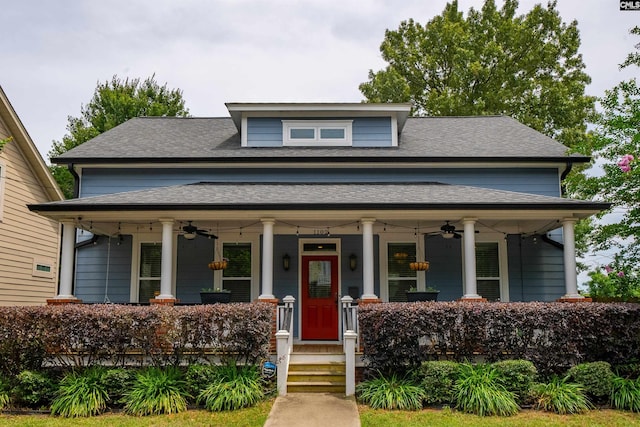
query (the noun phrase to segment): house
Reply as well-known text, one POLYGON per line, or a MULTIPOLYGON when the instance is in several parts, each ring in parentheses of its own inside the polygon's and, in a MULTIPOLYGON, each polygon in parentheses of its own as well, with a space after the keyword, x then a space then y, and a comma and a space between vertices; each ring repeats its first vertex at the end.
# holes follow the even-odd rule
POLYGON ((230 289, 233 301, 280 300, 288 294, 296 298, 295 337, 301 341, 339 341, 339 297, 349 294, 363 302, 406 300, 406 290, 431 286, 440 290, 439 300, 546 301, 582 299, 577 288, 574 223, 607 208, 609 204, 562 198, 561 181, 574 164, 587 162, 589 158, 567 154, 565 146, 506 116, 453 117, 409 117, 410 104, 324 103, 227 103, 230 118, 136 117, 53 160, 69 166, 77 175, 78 197, 70 200, 31 204, 29 209, 63 225, 60 288, 55 301, 134 303, 198 303, 201 288, 230 289), (410 269, 414 261, 429 261, 429 271, 410 269), (210 265, 225 258, 227 269, 210 270, 210 265))
POLYGON ((34 213, 27 208, 27 204, 37 204, 61 201, 63 196, 37 149, 1 87, 0 88, 0 305, 29 305, 44 304, 47 299, 56 295, 59 248, 59 222, 34 213))

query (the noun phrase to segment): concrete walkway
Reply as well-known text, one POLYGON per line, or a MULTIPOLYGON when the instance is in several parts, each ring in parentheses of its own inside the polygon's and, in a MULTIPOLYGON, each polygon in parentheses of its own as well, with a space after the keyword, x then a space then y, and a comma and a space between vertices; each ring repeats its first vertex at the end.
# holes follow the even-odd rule
POLYGON ((292 427, 296 426, 307 427, 361 427, 357 406, 354 398, 337 394, 323 393, 291 393, 286 396, 278 396, 263 427, 292 427))

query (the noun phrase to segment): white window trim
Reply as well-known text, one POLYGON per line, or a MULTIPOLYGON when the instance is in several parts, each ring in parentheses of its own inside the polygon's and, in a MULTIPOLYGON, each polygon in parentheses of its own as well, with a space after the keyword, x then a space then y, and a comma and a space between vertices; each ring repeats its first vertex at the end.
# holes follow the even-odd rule
MULTIPOLYGON (((139 263, 140 259, 141 243, 149 243, 162 244, 162 235, 159 233, 145 232, 147 233, 137 233, 132 236, 131 278, 130 283, 130 303, 139 303, 139 273, 140 267, 139 263)), ((173 239, 172 269, 171 288, 172 295, 176 296, 176 281, 177 259, 177 234, 174 232, 173 239)))
POLYGON ((53 278, 54 270, 54 265, 51 260, 47 260, 34 258, 33 261, 33 267, 32 274, 34 277, 49 278, 53 278), (39 266, 49 267, 49 271, 43 271, 38 269, 38 265, 39 266))
MULTIPOLYGON (((407 244, 412 243, 416 245, 416 254, 424 253, 424 244, 421 237, 421 241, 416 241, 416 236, 412 233, 385 233, 379 235, 379 241, 380 295, 380 299, 384 302, 389 302, 389 285, 388 260, 388 244, 399 243, 407 244)), ((426 289, 426 272, 422 271, 416 271, 416 285, 418 289, 426 289)))
MULTIPOLYGON (((226 243, 232 245, 237 243, 250 244, 251 246, 251 267, 250 290, 250 295, 251 301, 257 300, 260 294, 260 262, 261 258, 260 253, 260 235, 251 233, 246 235, 243 234, 242 239, 238 239, 237 233, 235 234, 219 234, 216 249, 217 252, 218 248, 222 249, 226 243)), ((221 270, 214 271, 213 283, 218 284, 223 284, 223 271, 221 270)), ((216 253, 216 257, 221 255, 216 253)))
POLYGON ((353 120, 318 120, 314 121, 308 120, 282 120, 283 130, 283 146, 352 146, 352 126, 353 120), (315 135, 314 139, 290 139, 290 131, 297 128, 311 128, 315 129, 315 135), (345 138, 330 138, 320 139, 320 131, 325 128, 338 129, 344 129, 345 133, 345 138))
POLYGON ((5 202, 5 194, 6 170, 7 170, 5 161, 0 160, 0 223, 2 222, 5 202))
MULTIPOLYGON (((498 244, 498 249, 500 276, 499 281, 500 285, 500 301, 505 302, 510 302, 509 288, 508 267, 508 259, 507 242, 503 234, 497 233, 482 233, 480 234, 476 234, 475 238, 475 242, 496 243, 498 244)), ((465 264, 464 249, 464 245, 461 245, 462 253, 462 270, 464 273, 465 264)), ((466 285, 463 273, 463 288, 466 293, 466 285)))

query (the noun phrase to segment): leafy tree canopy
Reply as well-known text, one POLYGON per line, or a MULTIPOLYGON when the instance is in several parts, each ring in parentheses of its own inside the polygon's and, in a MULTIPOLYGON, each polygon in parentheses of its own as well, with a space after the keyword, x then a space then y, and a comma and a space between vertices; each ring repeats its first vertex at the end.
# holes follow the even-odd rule
MULTIPOLYGON (((604 289, 623 281, 626 289, 632 289, 640 297, 640 285, 638 278, 640 259, 640 166, 638 157, 640 156, 640 86, 635 78, 630 80, 621 82, 605 93, 604 97, 599 99, 601 110, 595 118, 595 127, 589 139, 575 148, 587 155, 592 155, 595 163, 602 167, 601 171, 588 171, 583 174, 573 176, 568 182, 567 188, 573 197, 611 202, 613 208, 598 215, 603 221, 587 221, 583 226, 585 245, 596 251, 608 251, 614 259, 605 273, 590 274, 592 281, 590 287, 601 285, 604 289), (603 279, 623 271, 625 279, 603 279)), ((640 66, 640 54, 633 51, 619 67, 623 68, 640 66)), ((624 293, 621 287, 614 287, 617 294, 608 296, 619 296, 624 293)), ((630 32, 635 35, 640 35, 640 27, 635 27, 630 32)))
MULTIPOLYGON (((143 81, 139 79, 122 79, 114 75, 112 79, 103 83, 98 83, 92 98, 87 105, 82 105, 80 117, 68 116, 67 133, 60 141, 54 141, 52 148, 48 154, 49 158, 54 158, 72 149, 106 131, 132 118, 142 116, 172 116, 185 117, 189 115, 189 111, 185 107, 182 91, 178 89, 168 89, 166 82, 162 87, 157 83, 154 74, 143 81)), ((74 180, 67 168, 60 166, 51 166, 52 173, 67 198, 73 197, 74 180)))
POLYGON ((546 8, 536 4, 526 15, 516 15, 518 0, 505 0, 501 10, 497 8, 494 0, 486 0, 481 10, 469 9, 466 19, 458 9, 458 1, 447 4, 442 14, 433 18, 423 26, 413 20, 403 21, 397 30, 387 30, 380 48, 383 58, 389 65, 379 72, 369 71, 369 80, 358 87, 369 102, 413 102, 415 115, 470 115, 501 114, 508 115, 570 146, 584 139, 587 118, 593 110, 594 98, 585 95, 585 86, 590 83, 590 78, 584 71, 585 66, 579 53, 580 39, 576 21, 565 24, 557 12, 555 1, 549 2, 546 8))

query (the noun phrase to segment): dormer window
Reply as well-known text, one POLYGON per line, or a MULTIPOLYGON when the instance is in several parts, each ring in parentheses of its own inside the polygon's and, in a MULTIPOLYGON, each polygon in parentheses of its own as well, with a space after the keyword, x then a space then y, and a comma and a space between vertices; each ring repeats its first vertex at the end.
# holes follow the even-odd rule
POLYGON ((323 120, 319 121, 299 120, 282 120, 283 132, 283 144, 286 146, 352 146, 352 120, 323 120))

